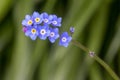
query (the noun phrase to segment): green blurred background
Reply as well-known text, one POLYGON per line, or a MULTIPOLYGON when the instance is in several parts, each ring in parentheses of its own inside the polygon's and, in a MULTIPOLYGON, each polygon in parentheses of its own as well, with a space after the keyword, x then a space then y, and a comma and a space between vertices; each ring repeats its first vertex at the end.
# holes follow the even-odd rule
POLYGON ((0 80, 113 80, 112 78, 104 68, 92 59, 80 49, 71 44, 66 48, 62 47, 58 45, 58 40, 55 44, 51 44, 48 40, 43 41, 39 39, 35 40, 37 41, 32 41, 30 38, 26 37, 22 31, 22 27, 21 23, 24 18, 26 14, 31 14, 35 11, 42 13, 42 12, 46 12, 50 14, 55 14, 63 19, 62 23, 61 32, 64 31, 69 31, 69 26, 74 26, 75 28, 75 32, 73 36, 73 38, 79 41, 90 49, 96 52, 100 58, 101 58, 107 63, 108 63, 118 76, 120 77, 120 10, 120 1, 118 0, 0 0, 0 80))

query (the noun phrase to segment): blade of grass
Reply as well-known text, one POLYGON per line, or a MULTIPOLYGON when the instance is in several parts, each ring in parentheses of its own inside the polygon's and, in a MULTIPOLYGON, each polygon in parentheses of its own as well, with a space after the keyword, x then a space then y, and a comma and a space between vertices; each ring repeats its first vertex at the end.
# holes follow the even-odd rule
MULTIPOLYGON (((12 31, 13 28, 11 26, 13 26, 13 24, 10 24, 13 22, 7 21, 6 20, 5 24, 4 24, 0 26, 4 28, 2 29, 1 27, 0 34, 0 53, 1 53, 4 48, 8 43, 11 38, 12 38, 12 34, 13 30, 12 31), (11 27, 12 28, 8 28, 10 27, 11 27), (4 30, 5 30, 5 31, 4 32, 4 30)), ((0 54, 0 55, 1 55, 2 54, 0 54)))
POLYGON ((54 10, 54 7, 57 1, 58 0, 47 0, 44 8, 43 11, 50 13, 54 10))
POLYGON ((13 17, 14 15, 15 29, 15 42, 13 50, 12 58, 10 67, 8 68, 6 73, 5 80, 26 80, 28 76, 29 64, 28 64, 30 52, 31 48, 30 50, 28 39, 27 41, 28 38, 25 37, 23 31, 22 33, 22 29, 18 28, 21 26, 21 22, 24 17, 22 17, 26 15, 25 14, 31 11, 32 11, 33 3, 31 0, 27 0, 25 1, 19 0, 17 4, 18 5, 15 5, 14 9, 14 13, 13 17))
POLYGON ((83 11, 82 10, 84 9, 81 9, 85 6, 82 6, 86 4, 87 2, 88 4, 87 0, 79 0, 81 1, 76 0, 72 0, 68 2, 71 3, 69 5, 67 13, 65 16, 65 20, 64 18, 63 23, 62 27, 63 25, 62 30, 66 30, 70 27, 68 26, 72 26, 73 23, 76 22, 76 15, 78 17, 83 11), (69 19, 69 20, 68 21, 68 19, 69 19))
POLYGON ((120 16, 119 15, 118 21, 116 26, 117 26, 115 35, 112 41, 106 54, 105 59, 108 63, 111 63, 112 62, 114 58, 117 53, 118 49, 119 51, 120 45, 120 22, 119 24, 120 20, 120 16))
POLYGON ((118 63, 119 61, 118 66, 118 76, 120 76, 120 61, 119 63, 120 59, 120 50, 119 48, 118 55, 118 63))
POLYGON ((11 0, 0 0, 0 23, 2 20, 8 12, 10 9, 12 5, 13 1, 11 0))
POLYGON ((72 51, 69 51, 68 54, 65 55, 61 61, 59 61, 59 65, 57 66, 56 71, 54 74, 55 76, 54 75, 53 80, 74 80, 75 79, 75 75, 77 71, 78 66, 80 63, 80 57, 81 55, 77 52, 80 52, 79 49, 78 50, 75 46, 74 48, 73 46, 72 51))

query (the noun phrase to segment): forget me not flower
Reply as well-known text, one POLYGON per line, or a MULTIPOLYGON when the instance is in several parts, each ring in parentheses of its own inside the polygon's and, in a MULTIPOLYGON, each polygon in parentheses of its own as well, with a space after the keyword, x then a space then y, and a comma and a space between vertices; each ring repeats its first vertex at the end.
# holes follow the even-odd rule
POLYGON ((42 23, 43 19, 42 14, 41 16, 38 12, 34 12, 32 16, 33 20, 34 20, 34 24, 38 24, 42 23))
POLYGON ((59 38, 59 29, 57 28, 50 28, 50 34, 48 38, 52 44, 53 43, 54 43, 57 38, 59 38))
POLYGON ((52 15, 53 19, 52 17, 52 24, 53 26, 57 26, 60 27, 61 26, 61 22, 62 18, 57 18, 57 16, 56 15, 52 15))
POLYGON ((32 17, 30 15, 26 15, 24 20, 22 21, 22 25, 25 26, 31 26, 33 23, 32 17))
POLYGON ((42 25, 44 26, 39 26, 38 29, 38 33, 39 33, 38 37, 43 40, 45 40, 50 34, 49 26, 47 25, 42 25))
POLYGON ((67 32, 63 32, 61 35, 59 43, 60 47, 61 46, 67 47, 69 43, 72 39, 72 37, 68 35, 68 33, 67 32))
MULTIPOLYGON (((36 40, 36 39, 38 35, 38 29, 32 26, 28 28, 27 29, 28 30, 25 30, 25 35, 30 37, 32 40, 36 40)), ((25 29, 26 29, 27 28, 23 28, 25 29)))
MULTIPOLYGON (((53 43, 57 40, 55 39, 58 39, 60 35, 59 34, 59 28, 61 25, 62 18, 60 17, 55 16, 57 15, 49 15, 45 12, 40 14, 38 12, 34 12, 30 17, 30 15, 26 15, 24 20, 22 21, 23 31, 24 32, 26 36, 30 37, 32 40, 36 40, 37 36, 38 37, 42 40, 46 40, 48 38, 51 43, 53 43)), ((59 43, 60 46, 62 46, 66 47, 70 44, 68 43, 72 40, 72 36, 71 38, 72 34, 70 37, 67 32, 63 32, 61 35, 59 43)), ((70 31, 71 34, 74 33, 74 28, 72 27, 71 26, 70 31)))

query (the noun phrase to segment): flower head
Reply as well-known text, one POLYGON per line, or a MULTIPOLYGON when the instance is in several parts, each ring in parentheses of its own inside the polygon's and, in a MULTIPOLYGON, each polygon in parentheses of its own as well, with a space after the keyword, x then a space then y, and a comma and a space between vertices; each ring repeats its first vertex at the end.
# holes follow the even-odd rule
POLYGON ((47 25, 42 25, 44 26, 39 26, 38 29, 38 33, 39 33, 38 37, 43 40, 44 40, 48 37, 50 33, 49 26, 47 25))
POLYGON ((52 20, 51 24, 54 26, 56 26, 60 27, 61 25, 62 18, 58 18, 56 15, 52 15, 52 20))
MULTIPOLYGON (((42 40, 46 40, 48 38, 51 43, 54 43, 56 40, 57 39, 60 37, 60 39, 59 44, 61 46, 67 47, 69 44, 69 43, 72 39, 72 36, 71 38, 72 34, 70 37, 69 34, 67 32, 63 32, 61 35, 61 37, 59 34, 59 28, 61 25, 62 18, 60 17, 55 16, 57 15, 49 15, 45 12, 40 14, 37 12, 35 12, 31 15, 33 16, 27 15, 26 15, 24 20, 22 21, 23 31, 24 32, 26 36, 30 37, 32 40, 36 40, 37 36, 38 37, 42 40)), ((72 26, 70 29, 71 34, 74 33, 74 29, 75 30, 72 26)))
POLYGON ((30 15, 26 15, 24 20, 22 21, 22 25, 24 26, 28 26, 27 27, 32 25, 33 23, 32 17, 30 15))
POLYGON ((52 44, 53 43, 54 43, 57 38, 59 38, 59 29, 57 28, 50 28, 50 34, 48 38, 52 44))
POLYGON ((60 47, 61 46, 67 47, 69 43, 72 39, 72 37, 68 35, 68 33, 67 32, 63 32, 61 35, 59 43, 60 47))
POLYGON ((75 28, 74 27, 70 27, 70 33, 73 34, 75 30, 75 28))
POLYGON ((35 26, 37 24, 38 24, 42 23, 43 19, 42 14, 41 16, 38 12, 34 12, 32 16, 32 17, 34 21, 35 26))
POLYGON ((36 39, 38 35, 38 29, 32 26, 31 27, 25 28, 24 27, 25 31, 25 35, 30 37, 32 40, 36 40, 36 39))

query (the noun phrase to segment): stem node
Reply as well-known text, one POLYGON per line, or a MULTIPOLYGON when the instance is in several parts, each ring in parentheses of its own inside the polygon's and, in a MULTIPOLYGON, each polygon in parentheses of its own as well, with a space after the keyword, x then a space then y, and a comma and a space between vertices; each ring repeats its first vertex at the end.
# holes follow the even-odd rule
POLYGON ((92 59, 95 55, 95 52, 90 51, 89 54, 89 55, 92 59))

